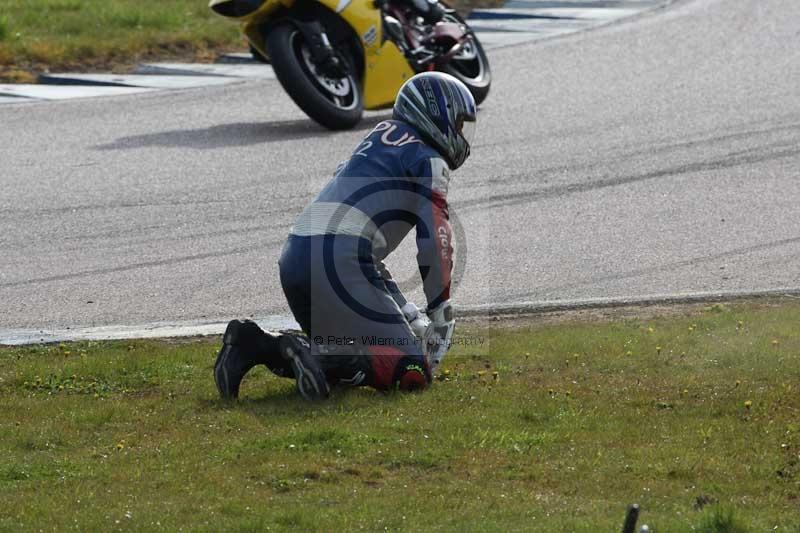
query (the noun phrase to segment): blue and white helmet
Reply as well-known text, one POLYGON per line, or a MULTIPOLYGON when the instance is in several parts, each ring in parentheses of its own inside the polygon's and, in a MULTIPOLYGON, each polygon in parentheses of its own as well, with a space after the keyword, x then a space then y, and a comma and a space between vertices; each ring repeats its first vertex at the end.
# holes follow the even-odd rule
POLYGON ((452 171, 461 166, 470 154, 470 146, 474 137, 476 121, 476 106, 473 96, 463 83, 451 75, 439 72, 426 72, 415 75, 405 82, 399 91, 393 109, 393 118, 410 124, 422 136, 425 141, 440 153, 452 171))

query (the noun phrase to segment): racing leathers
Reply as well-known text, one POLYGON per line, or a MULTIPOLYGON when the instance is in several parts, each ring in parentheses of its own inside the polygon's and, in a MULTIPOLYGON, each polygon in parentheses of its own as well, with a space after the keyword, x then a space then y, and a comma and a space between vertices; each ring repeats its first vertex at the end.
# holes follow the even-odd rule
POLYGON ((382 261, 400 244, 412 227, 416 229, 417 258, 429 312, 449 308, 453 251, 447 199, 449 169, 436 150, 425 144, 416 131, 404 122, 388 119, 378 124, 356 148, 349 160, 340 165, 333 178, 296 220, 279 261, 282 287, 294 316, 310 340, 311 348, 332 383, 338 381, 353 385, 367 385, 384 390, 398 386, 402 389, 424 388, 431 381, 431 367, 425 355, 430 351, 412 330, 403 311, 411 308, 382 261))

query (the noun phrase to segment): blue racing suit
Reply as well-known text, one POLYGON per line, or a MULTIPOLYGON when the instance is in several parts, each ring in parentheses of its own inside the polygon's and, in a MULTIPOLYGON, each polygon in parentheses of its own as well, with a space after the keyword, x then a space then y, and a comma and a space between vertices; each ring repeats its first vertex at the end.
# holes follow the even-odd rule
POLYGON ((378 123, 356 148, 349 160, 340 164, 333 178, 299 216, 284 247, 279 263, 282 287, 294 316, 311 341, 312 353, 319 358, 330 379, 372 386, 379 389, 424 387, 431 378, 420 341, 414 335, 401 310, 406 301, 382 260, 396 248, 413 227, 416 231, 417 259, 429 310, 449 299, 452 264, 452 235, 446 198, 449 179, 449 168, 437 151, 423 142, 417 132, 404 122, 389 120, 378 123))

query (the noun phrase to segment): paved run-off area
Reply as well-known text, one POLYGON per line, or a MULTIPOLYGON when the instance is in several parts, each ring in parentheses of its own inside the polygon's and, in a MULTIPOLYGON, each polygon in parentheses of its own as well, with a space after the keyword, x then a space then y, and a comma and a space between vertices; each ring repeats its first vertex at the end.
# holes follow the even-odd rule
MULTIPOLYGON (((491 51, 495 85, 480 113, 479 136, 470 161, 454 175, 451 190, 454 219, 463 231, 456 303, 481 305, 793 288, 800 286, 799 150, 800 68, 796 24, 800 6, 788 0, 743 1, 683 0, 666 8, 598 29, 491 51)), ((370 114, 356 131, 330 134, 305 119, 275 82, 247 82, 207 89, 0 107, 0 219, 2 226, 0 268, 1 326, 6 329, 46 330, 80 326, 223 320, 236 316, 287 315, 277 278, 276 259, 293 219, 362 136, 386 112, 370 114)), ((412 245, 399 250, 390 266, 417 300, 412 245)))
MULTIPOLYGON (((216 64, 144 63, 130 75, 97 73, 50 73, 39 76, 40 85, 20 84, 0 84, 0 103, 22 103, 34 100, 54 100, 101 96, 111 96, 156 90, 188 88, 239 83, 245 79, 275 79, 271 67, 257 62, 248 64, 216 64)), ((471 11, 470 22, 487 50, 549 38, 595 27, 669 3, 669 0, 616 0, 612 1, 570 0, 564 1, 512 0, 499 9, 484 10, 480 9, 471 11)))

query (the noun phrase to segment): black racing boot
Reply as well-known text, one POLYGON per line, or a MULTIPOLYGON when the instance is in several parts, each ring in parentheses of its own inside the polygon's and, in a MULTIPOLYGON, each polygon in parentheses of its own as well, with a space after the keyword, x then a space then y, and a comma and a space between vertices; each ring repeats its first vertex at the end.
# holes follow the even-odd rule
POLYGON ((442 20, 445 14, 445 10, 441 4, 436 0, 411 0, 411 3, 414 7, 419 15, 424 19, 427 24, 433 25, 442 20))
POLYGON ((354 387, 367 386, 372 382, 374 374, 370 360, 363 347, 353 345, 345 346, 320 346, 320 363, 326 375, 331 386, 354 387))
POLYGON ((445 14, 445 10, 439 2, 431 3, 428 12, 424 16, 425 20, 430 24, 435 24, 443 20, 445 14))
POLYGON ((302 336, 290 334, 284 334, 279 339, 280 353, 291 366, 296 380, 298 392, 305 398, 309 400, 319 400, 327 398, 331 392, 324 372, 316 359, 312 354, 307 340, 302 336))
POLYGON ((243 378, 248 371, 258 364, 264 364, 277 374, 274 363, 276 359, 280 360, 279 354, 278 337, 263 331, 255 322, 248 320, 232 320, 227 326, 223 339, 223 345, 216 360, 214 370, 214 377, 218 391, 223 399, 234 399, 238 397, 240 385, 243 378))

